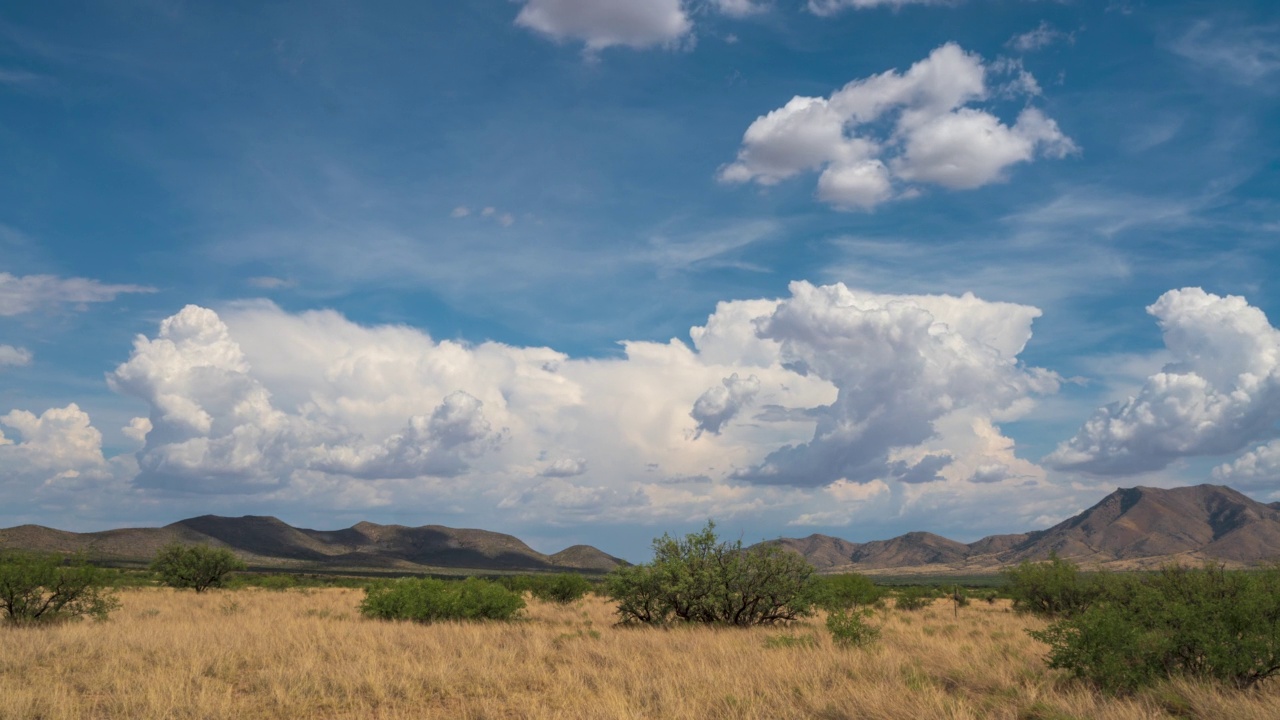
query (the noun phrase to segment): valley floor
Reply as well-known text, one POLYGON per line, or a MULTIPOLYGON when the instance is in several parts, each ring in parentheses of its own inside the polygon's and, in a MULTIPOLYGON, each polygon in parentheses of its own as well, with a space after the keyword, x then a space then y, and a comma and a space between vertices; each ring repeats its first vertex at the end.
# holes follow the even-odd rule
POLYGON ((49 628, 0 628, 0 718, 556 718, 994 718, 1060 720, 1068 718, 1280 718, 1280 683, 1246 694, 1210 685, 1174 682, 1128 699, 1107 698, 1043 665, 1044 647, 1023 632, 1042 623, 1008 612, 1007 605, 979 603, 960 609, 958 619, 944 600, 921 612, 882 612, 883 636, 879 645, 864 650, 835 647, 818 617, 787 628, 732 629, 678 628, 667 630, 615 627, 611 605, 594 597, 563 607, 532 601, 522 623, 417 625, 366 620, 356 610, 363 593, 344 589, 270 591, 255 589, 194 594, 160 589, 122 591, 123 606, 105 623, 82 622, 49 628))

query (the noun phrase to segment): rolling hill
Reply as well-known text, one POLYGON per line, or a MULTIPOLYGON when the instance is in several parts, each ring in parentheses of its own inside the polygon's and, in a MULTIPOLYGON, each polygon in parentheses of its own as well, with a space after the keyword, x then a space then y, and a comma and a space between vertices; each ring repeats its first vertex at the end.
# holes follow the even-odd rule
POLYGON ((442 570, 509 571, 564 571, 605 572, 624 562, 590 546, 576 545, 550 556, 539 553, 512 535, 473 529, 458 529, 435 525, 412 527, 361 522, 347 529, 328 531, 295 528, 276 518, 265 516, 224 517, 207 515, 176 522, 160 528, 137 528, 78 534, 30 524, 0 531, 0 548, 60 552, 82 552, 95 560, 131 563, 148 562, 162 546, 174 542, 189 544, 203 543, 231 549, 252 567, 318 571, 369 570, 424 572, 442 570))

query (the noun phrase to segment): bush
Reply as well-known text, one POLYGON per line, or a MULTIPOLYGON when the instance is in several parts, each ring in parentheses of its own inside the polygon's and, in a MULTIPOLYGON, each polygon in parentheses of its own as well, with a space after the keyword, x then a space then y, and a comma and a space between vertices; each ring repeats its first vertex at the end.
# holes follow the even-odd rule
POLYGON ((1102 589, 1103 578, 1087 579, 1081 575, 1075 564, 1060 558, 1053 551, 1047 561, 1034 563, 1025 561, 1013 568, 1004 569, 1001 573, 1006 583, 1005 592, 1013 600, 1013 610, 1048 618, 1069 617, 1083 612, 1096 600, 1102 589))
POLYGON ((834 612, 828 615, 826 622, 826 626, 836 644, 843 647, 864 647, 876 641, 880 635, 880 628, 869 623, 868 619, 873 611, 865 610, 845 610, 834 612))
POLYGON ((900 610, 915 611, 930 606, 935 598, 935 594, 932 588, 914 586, 904 588, 898 591, 895 601, 895 608, 900 610))
POLYGON ((6 621, 13 624, 49 623, 86 616, 105 621, 110 611, 119 608, 119 603, 107 586, 109 577, 107 573, 90 565, 81 558, 66 559, 58 554, 45 554, 13 552, 0 555, 0 608, 4 609, 6 621))
POLYGON ((568 604, 583 598, 592 588, 592 584, 582 575, 575 573, 563 573, 540 579, 532 588, 532 594, 540 600, 562 604, 568 604))
POLYGON ((1171 565, 1157 573, 1112 579, 1102 587, 1091 606, 1030 635, 1050 645, 1049 663, 1112 692, 1127 692, 1176 675, 1219 680, 1243 689, 1280 673, 1280 567, 1257 573, 1230 571, 1209 565, 1197 570, 1171 565))
POLYGON ((245 570, 245 564, 226 548, 214 548, 207 545, 184 545, 175 542, 162 548, 151 565, 151 570, 157 574, 163 584, 176 588, 192 588, 199 594, 212 587, 221 587, 226 575, 235 570, 245 570))
POLYGON ((813 605, 831 612, 868 607, 874 605, 883 598, 885 591, 877 586, 867 577, 855 574, 815 576, 810 585, 809 598, 813 605))
POLYGON ((472 578, 461 581, 448 581, 431 578, 405 578, 366 587, 366 596, 360 606, 361 612, 367 617, 389 620, 409 620, 425 623, 450 620, 509 620, 526 606, 520 595, 495 582, 472 578))
POLYGON ((623 623, 661 624, 673 620, 687 622, 747 626, 789 621, 809 613, 807 592, 813 568, 801 555, 770 545, 759 545, 744 549, 740 540, 733 543, 720 542, 714 531, 715 524, 709 521, 701 532, 689 534, 683 541, 665 535, 654 541, 654 558, 651 563, 620 568, 611 573, 607 582, 607 592, 617 603, 617 611, 623 623))

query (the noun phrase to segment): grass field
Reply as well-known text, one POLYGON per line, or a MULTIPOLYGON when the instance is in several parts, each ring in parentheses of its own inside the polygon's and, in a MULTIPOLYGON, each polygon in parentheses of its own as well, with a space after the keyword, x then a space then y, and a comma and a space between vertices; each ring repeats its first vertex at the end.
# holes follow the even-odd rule
POLYGON ((594 596, 565 607, 533 602, 518 623, 417 625, 366 620, 357 613, 361 591, 338 588, 279 592, 254 589, 197 594, 150 588, 121 591, 122 607, 105 623, 82 622, 44 628, 0 628, 0 718, 1044 718, 1280 718, 1280 689, 1273 683, 1247 694, 1209 685, 1176 682, 1124 700, 1102 696, 1043 665, 1044 647, 1023 632, 1042 623, 1007 611, 1005 604, 977 603, 954 614, 944 600, 921 612, 886 612, 881 643, 867 650, 836 648, 818 618, 786 628, 728 629, 685 627, 663 630, 614 627, 611 605, 594 596))

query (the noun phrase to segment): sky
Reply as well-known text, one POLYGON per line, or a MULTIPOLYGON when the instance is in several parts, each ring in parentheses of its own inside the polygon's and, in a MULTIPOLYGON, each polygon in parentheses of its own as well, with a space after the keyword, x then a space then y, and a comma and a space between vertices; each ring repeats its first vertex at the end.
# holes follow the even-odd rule
POLYGON ((1280 493, 1280 89, 1280 7, 1272 2, 946 0, 460 0, 456 2, 90 0, 0 5, 0 527, 31 522, 76 531, 165 524, 198 514, 273 515, 297 526, 336 530, 359 521, 482 528, 513 533, 544 553, 582 542, 639 562, 655 536, 690 532, 714 518, 723 537, 747 541, 823 533, 861 542, 924 529, 962 541, 1047 527, 1088 507, 1118 487, 1224 483, 1266 502, 1280 493))

